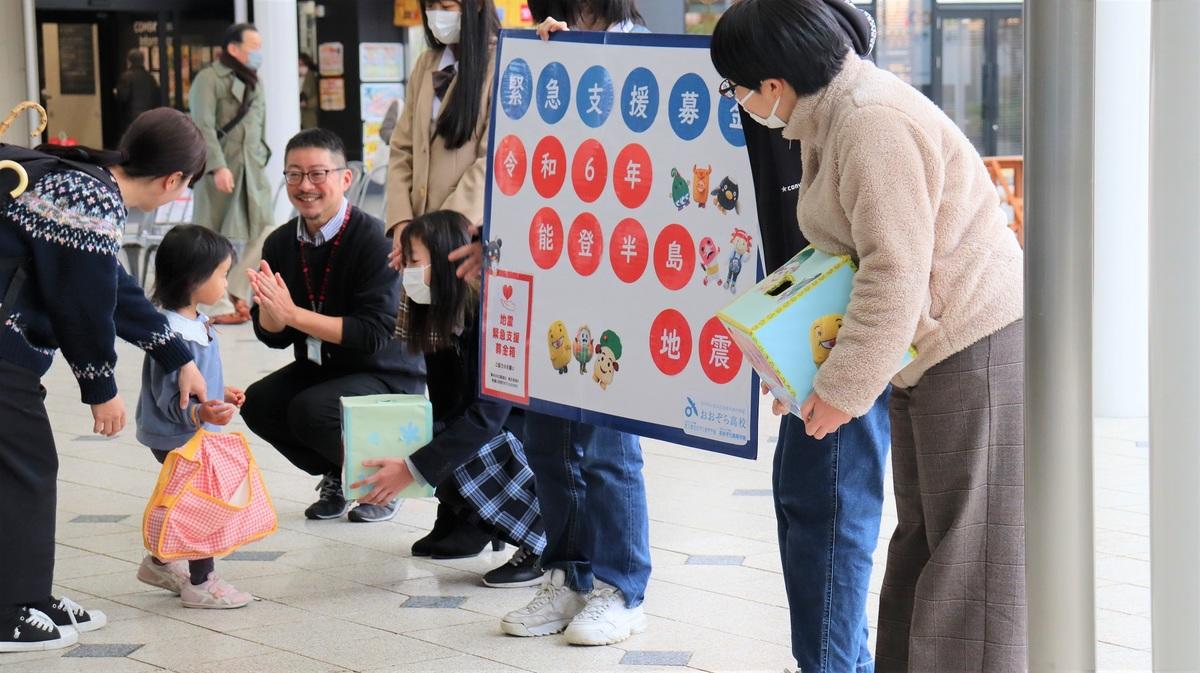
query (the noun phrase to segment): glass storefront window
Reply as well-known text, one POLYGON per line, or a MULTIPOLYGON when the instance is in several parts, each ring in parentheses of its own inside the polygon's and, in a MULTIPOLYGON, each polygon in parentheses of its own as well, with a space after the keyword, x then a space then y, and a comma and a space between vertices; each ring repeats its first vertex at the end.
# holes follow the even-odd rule
POLYGON ((874 54, 876 63, 927 95, 932 95, 932 24, 933 0, 878 0, 875 14, 878 32, 877 42, 874 54))

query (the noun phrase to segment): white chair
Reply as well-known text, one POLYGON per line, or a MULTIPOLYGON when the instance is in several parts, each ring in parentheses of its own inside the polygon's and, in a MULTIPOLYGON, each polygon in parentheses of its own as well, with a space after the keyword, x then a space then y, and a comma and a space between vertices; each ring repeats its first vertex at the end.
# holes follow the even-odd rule
POLYGON ((127 220, 122 250, 129 273, 145 288, 156 251, 167 232, 176 225, 191 223, 192 217, 192 194, 190 190, 178 199, 161 207, 153 213, 143 211, 131 210, 127 220))

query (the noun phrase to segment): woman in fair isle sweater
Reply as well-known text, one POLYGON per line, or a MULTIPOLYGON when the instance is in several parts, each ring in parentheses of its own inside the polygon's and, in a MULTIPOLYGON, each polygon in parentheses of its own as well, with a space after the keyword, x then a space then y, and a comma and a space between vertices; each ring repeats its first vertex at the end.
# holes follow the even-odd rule
MULTIPOLYGON (((875 667, 881 671, 1006 673, 1026 670, 1023 547, 1023 257, 982 160, 965 135, 944 113, 912 87, 854 54, 828 5, 821 0, 740 0, 723 15, 712 38, 712 60, 726 80, 721 93, 738 101, 753 119, 800 143, 803 169, 797 215, 802 234, 818 249, 855 258, 859 267, 837 342, 799 413, 808 433, 818 440, 867 412, 890 381, 894 384, 890 404, 893 474, 899 523, 892 536, 881 595, 875 667), (915 359, 901 369, 902 357, 910 345, 918 350, 915 359)), ((861 468, 849 462, 841 470, 861 468)))
POLYGON ((55 351, 61 347, 80 386, 82 401, 92 407, 95 433, 111 437, 123 429, 127 414, 115 386, 115 340, 118 336, 140 347, 169 371, 179 371, 180 404, 207 397, 204 382, 184 341, 176 335, 117 261, 128 206, 152 211, 178 197, 203 170, 206 144, 187 115, 164 107, 140 114, 123 136, 119 152, 43 147, 43 153, 0 145, 0 159, 12 159, 28 169, 29 185, 16 199, 9 196, 11 174, 6 170, 0 209, 0 401, 0 544, 7 550, 0 558, 0 652, 53 650, 75 644, 79 633, 103 627, 106 620, 102 612, 85 610, 67 598, 51 596, 54 553, 57 453, 39 379, 49 368, 55 351))

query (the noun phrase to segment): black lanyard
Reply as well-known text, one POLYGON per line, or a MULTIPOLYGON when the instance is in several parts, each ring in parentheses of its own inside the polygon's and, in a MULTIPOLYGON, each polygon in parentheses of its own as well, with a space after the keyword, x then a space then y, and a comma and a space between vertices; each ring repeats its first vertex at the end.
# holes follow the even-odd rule
POLYGON ((305 241, 301 241, 300 246, 301 263, 310 309, 317 313, 321 313, 326 301, 328 288, 333 262, 350 219, 352 207, 347 204, 346 213, 340 228, 332 240, 332 246, 319 287, 319 294, 313 290, 315 285, 312 278, 310 268, 307 260, 306 249, 309 244, 305 241))

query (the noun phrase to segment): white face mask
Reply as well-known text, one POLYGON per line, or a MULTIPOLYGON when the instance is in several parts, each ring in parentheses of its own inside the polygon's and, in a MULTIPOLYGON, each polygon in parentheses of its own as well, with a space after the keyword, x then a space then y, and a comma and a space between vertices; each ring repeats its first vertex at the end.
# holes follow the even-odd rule
POLYGON ((443 45, 450 45, 459 43, 461 28, 461 12, 457 11, 435 10, 428 10, 427 15, 429 28, 435 38, 443 45))
POLYGON ((755 93, 752 89, 745 97, 737 101, 752 119, 759 124, 771 129, 781 129, 787 126, 786 121, 778 117, 776 113, 781 102, 781 98, 777 98, 768 116, 764 118, 752 112, 745 108, 745 103, 755 93))
POLYGON ((420 267, 412 267, 404 269, 402 284, 407 297, 417 304, 427 305, 431 303, 431 287, 424 281, 425 271, 429 266, 424 266, 420 267))

